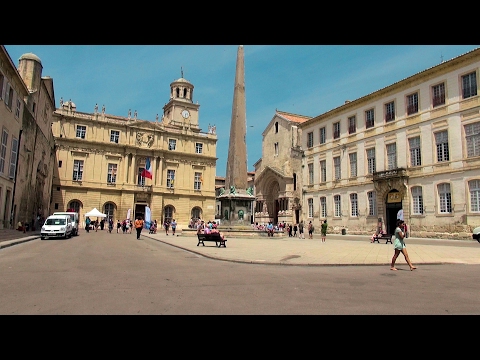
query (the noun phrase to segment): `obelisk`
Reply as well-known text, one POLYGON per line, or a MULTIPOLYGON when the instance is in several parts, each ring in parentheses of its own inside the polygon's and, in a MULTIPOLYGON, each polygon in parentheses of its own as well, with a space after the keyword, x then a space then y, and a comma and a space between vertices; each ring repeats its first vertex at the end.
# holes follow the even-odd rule
POLYGON ((245 84, 244 50, 243 45, 239 45, 237 52, 236 69, 234 88, 230 134, 225 183, 227 192, 234 186, 237 194, 246 194, 247 184, 248 186, 247 172, 246 125, 246 107, 245 84))
POLYGON ((237 52, 237 57, 234 90, 229 145, 225 182, 225 187, 217 198, 221 202, 222 224, 231 228, 236 227, 249 227, 253 218, 253 203, 255 199, 252 188, 247 189, 248 183, 247 171, 246 126, 245 76, 244 59, 244 51, 243 46, 239 46, 237 52))

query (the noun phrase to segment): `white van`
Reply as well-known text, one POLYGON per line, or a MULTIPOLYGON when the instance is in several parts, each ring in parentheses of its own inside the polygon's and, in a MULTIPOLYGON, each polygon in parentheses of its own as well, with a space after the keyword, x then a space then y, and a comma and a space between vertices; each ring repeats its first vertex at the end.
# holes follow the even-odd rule
POLYGON ((69 215, 51 215, 46 219, 44 224, 41 229, 41 239, 50 238, 64 238, 66 239, 72 236, 72 229, 71 219, 69 215))
POLYGON ((72 236, 78 236, 79 234, 78 230, 79 226, 79 213, 77 212, 54 212, 53 215, 69 215, 71 220, 72 228, 72 236))

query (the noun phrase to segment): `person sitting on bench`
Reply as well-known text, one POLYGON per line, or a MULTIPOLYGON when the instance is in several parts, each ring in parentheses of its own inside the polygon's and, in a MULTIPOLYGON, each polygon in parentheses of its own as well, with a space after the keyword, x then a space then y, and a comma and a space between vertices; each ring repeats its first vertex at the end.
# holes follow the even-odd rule
POLYGON ((220 233, 220 231, 216 228, 213 229, 209 231, 211 232, 209 233, 214 234, 219 234, 219 235, 223 241, 224 239, 225 241, 224 235, 220 233))

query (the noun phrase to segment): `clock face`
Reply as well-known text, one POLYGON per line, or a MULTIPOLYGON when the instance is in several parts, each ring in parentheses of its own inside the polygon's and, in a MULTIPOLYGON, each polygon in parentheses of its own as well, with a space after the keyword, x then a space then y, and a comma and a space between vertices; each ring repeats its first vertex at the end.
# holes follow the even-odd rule
POLYGON ((182 113, 183 118, 185 118, 185 119, 189 117, 190 115, 189 111, 187 110, 183 110, 182 113))

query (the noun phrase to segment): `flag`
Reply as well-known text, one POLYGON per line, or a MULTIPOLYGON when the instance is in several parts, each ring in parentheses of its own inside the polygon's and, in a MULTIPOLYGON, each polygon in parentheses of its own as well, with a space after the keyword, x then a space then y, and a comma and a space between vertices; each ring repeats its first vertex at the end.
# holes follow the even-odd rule
POLYGON ((152 179, 152 169, 150 159, 148 156, 146 159, 145 169, 142 171, 141 175, 142 177, 152 179))

